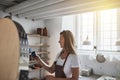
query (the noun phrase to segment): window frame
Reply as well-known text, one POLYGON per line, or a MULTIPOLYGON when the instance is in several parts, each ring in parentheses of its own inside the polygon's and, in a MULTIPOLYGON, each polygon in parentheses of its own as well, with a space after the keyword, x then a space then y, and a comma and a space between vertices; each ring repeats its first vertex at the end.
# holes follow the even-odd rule
MULTIPOLYGON (((94 31, 93 29, 93 34, 94 38, 93 36, 93 42, 92 47, 94 48, 90 49, 82 49, 79 47, 78 49, 78 45, 83 46, 81 43, 82 38, 81 34, 82 35, 81 31, 82 33, 81 29, 82 31, 82 27, 80 30, 79 28, 80 28, 78 24, 79 23, 78 20, 78 15, 80 14, 75 15, 75 19, 74 17, 75 21, 74 19, 75 25, 74 24, 75 28, 74 26, 74 32, 76 40, 77 49, 79 50, 86 51, 93 51, 96 49, 93 47, 98 47, 99 43, 98 45, 99 41, 98 39, 100 38, 97 38, 101 35, 98 34, 98 28, 100 25, 99 26, 100 20, 99 22, 100 16, 100 11, 96 11, 95 13, 94 11, 94 22, 93 27, 94 31), (79 33, 80 31, 80 34, 77 33, 79 33)), ((103 50, 97 49, 97 51, 103 51, 107 52, 105 51, 110 52, 108 51, 115 52, 120 52, 117 50, 103 50)), ((120 10, 116 10, 119 12, 116 14, 117 18, 120 12, 120 10)), ((120 21, 120 18, 119 20, 119 21, 118 20, 116 24, 117 26, 119 24, 120 25, 119 23, 117 23, 120 21)), ((86 46, 88 46, 87 44, 86 46)), ((120 17, 120 16, 119 15, 119 17, 120 17)), ((120 29, 120 28, 119 27, 119 29, 120 29)), ((118 30, 117 31, 118 33, 118 30)), ((119 31, 119 33, 120 33, 120 32, 119 31)), ((119 35, 119 37, 120 37, 120 36, 119 35)), ((104 45, 103 44, 103 46, 104 46, 104 45)))

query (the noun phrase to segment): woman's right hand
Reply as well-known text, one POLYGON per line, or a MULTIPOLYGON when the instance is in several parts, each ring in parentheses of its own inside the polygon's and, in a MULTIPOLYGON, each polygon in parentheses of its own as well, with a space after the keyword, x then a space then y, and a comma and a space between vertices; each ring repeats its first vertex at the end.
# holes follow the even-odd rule
POLYGON ((39 55, 35 55, 37 56, 33 58, 35 59, 37 63, 41 64, 42 63, 41 59, 39 55))

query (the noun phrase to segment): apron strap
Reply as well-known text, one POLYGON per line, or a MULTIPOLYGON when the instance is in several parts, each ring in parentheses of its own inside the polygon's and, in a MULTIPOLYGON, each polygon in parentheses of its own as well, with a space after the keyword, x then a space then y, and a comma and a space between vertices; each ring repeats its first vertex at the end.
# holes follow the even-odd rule
POLYGON ((63 68, 64 67, 66 62, 69 55, 69 53, 68 53, 63 64, 63 68))
MULTIPOLYGON (((68 53, 63 64, 63 68, 65 64, 69 55, 69 53, 68 53)), ((62 51, 58 57, 58 59, 61 55, 62 53, 62 51)), ((56 64, 57 61, 53 62, 56 64)))

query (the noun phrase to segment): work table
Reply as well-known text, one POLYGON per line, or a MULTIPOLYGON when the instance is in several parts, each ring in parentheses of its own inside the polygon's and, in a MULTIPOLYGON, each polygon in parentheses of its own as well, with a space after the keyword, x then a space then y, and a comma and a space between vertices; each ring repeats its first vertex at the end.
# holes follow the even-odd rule
MULTIPOLYGON (((80 75, 79 80, 96 80, 102 76, 100 75, 92 75, 87 77, 85 76, 81 76, 80 75)), ((120 80, 120 78, 116 78, 116 80, 120 80)), ((99 79, 102 80, 104 79, 99 79)), ((112 80, 112 79, 111 78, 111 80, 112 80)))
POLYGON ((87 77, 85 76, 81 76, 80 75, 79 80, 96 80, 101 76, 99 75, 92 75, 87 77))

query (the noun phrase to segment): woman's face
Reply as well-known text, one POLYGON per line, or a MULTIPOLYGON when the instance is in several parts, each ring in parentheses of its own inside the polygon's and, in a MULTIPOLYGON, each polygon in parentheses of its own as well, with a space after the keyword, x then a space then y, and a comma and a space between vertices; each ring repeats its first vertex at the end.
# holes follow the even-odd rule
POLYGON ((64 38, 62 34, 61 33, 59 41, 61 48, 64 48, 64 38))

